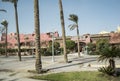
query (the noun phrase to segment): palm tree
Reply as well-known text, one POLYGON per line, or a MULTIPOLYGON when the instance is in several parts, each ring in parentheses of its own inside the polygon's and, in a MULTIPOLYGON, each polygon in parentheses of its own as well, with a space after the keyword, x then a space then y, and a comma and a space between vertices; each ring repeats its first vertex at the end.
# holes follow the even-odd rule
POLYGON ((34 12, 35 26, 35 34, 36 38, 35 36, 35 41, 36 55, 36 61, 35 66, 37 73, 41 73, 42 71, 42 66, 41 57, 40 48, 41 50, 40 41, 40 30, 39 17, 39 0, 34 0, 34 12))
POLYGON ((6 33, 5 37, 6 35, 5 40, 5 52, 6 58, 8 56, 7 53, 7 44, 8 46, 7 41, 7 34, 8 26, 8 22, 5 20, 4 19, 1 23, 4 27, 6 31, 6 33))
POLYGON ((66 39, 65 30, 64 17, 63 11, 62 0, 59 0, 59 4, 60 14, 60 18, 61 22, 62 32, 63 44, 64 55, 64 59, 67 64, 68 60, 66 50, 66 39))
POLYGON ((18 47, 18 51, 19 61, 21 61, 21 53, 20 46, 20 42, 19 29, 18 22, 18 18, 17 5, 18 0, 1 0, 4 2, 10 2, 14 4, 15 14, 16 26, 17 39, 18 47))
POLYGON ((100 55, 98 59, 100 61, 105 61, 103 60, 107 61, 108 59, 109 63, 109 66, 108 67, 115 69, 115 60, 114 59, 118 57, 120 58, 120 48, 119 47, 111 46, 105 46, 104 49, 103 48, 100 52, 100 55))
POLYGON ((78 55, 80 58, 80 48, 79 39, 79 35, 78 22, 78 16, 74 14, 70 14, 69 16, 69 20, 73 21, 75 23, 68 26, 70 29, 70 30, 74 30, 76 27, 77 33, 77 39, 78 51, 78 55))

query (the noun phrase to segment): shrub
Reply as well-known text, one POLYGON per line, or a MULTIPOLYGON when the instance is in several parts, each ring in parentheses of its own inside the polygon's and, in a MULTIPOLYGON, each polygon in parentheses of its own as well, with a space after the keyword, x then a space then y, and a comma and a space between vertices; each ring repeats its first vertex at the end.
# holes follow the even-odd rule
POLYGON ((87 54, 92 55, 98 55, 101 54, 97 51, 91 51, 87 54))
POLYGON ((76 46, 75 42, 71 40, 66 40, 66 45, 67 53, 73 52, 75 50, 75 46, 76 46))

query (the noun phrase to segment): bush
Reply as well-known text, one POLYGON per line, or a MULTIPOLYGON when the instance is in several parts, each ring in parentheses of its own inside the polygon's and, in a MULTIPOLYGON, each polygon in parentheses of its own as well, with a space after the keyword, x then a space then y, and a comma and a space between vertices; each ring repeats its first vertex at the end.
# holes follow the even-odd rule
POLYGON ((0 49, 0 55, 5 55, 5 49, 1 48, 0 49))
MULTIPOLYGON (((43 56, 51 56, 52 54, 52 42, 50 42, 48 47, 46 48, 41 48, 41 52, 43 56)), ((59 55, 61 53, 60 44, 58 42, 54 42, 54 55, 59 55)))
POLYGON ((66 40, 66 44, 67 54, 71 52, 74 52, 75 51, 76 43, 74 41, 70 40, 66 40))
POLYGON ((100 54, 97 50, 95 51, 89 51, 89 53, 87 54, 92 55, 99 55, 100 54))
MULTIPOLYGON (((47 47, 49 48, 41 48, 41 54, 44 56, 52 56, 52 47, 47 47)), ((61 54, 62 50, 61 48, 56 49, 55 47, 54 49, 54 55, 58 55, 61 54)))

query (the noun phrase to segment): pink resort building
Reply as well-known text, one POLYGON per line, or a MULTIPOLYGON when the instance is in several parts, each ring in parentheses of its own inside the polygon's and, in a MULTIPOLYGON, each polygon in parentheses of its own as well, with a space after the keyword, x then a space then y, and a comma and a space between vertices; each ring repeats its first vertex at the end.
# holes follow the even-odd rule
MULTIPOLYGON (((35 34, 33 33, 31 34, 20 34, 20 42, 21 48, 27 48, 34 47, 35 43, 35 34)), ((50 32, 46 33, 41 33, 40 35, 41 39, 40 42, 41 40, 41 45, 42 47, 46 47, 50 41, 52 41, 53 32, 50 32)), ((17 46, 17 39, 16 35, 17 37, 16 33, 10 33, 7 35, 8 47, 9 48, 16 48, 17 46)), ((3 33, 0 38, 0 43, 4 43, 5 41, 5 33, 3 33)), ((55 39, 57 37, 59 37, 59 35, 57 31, 55 33, 54 31, 54 35, 55 39)))
MULTIPOLYGON (((80 46, 84 47, 87 46, 88 43, 97 43, 95 42, 99 39, 108 39, 110 43, 111 44, 120 45, 120 33, 118 32, 110 32, 112 33, 97 34, 85 34, 81 36, 80 37, 80 41, 79 39, 80 45, 80 46)), ((59 42, 61 47, 63 46, 62 41, 62 37, 60 37, 58 32, 56 30, 56 33, 55 31, 53 35, 53 32, 43 33, 40 34, 41 40, 40 39, 41 43, 41 47, 44 48, 46 48, 49 44, 49 42, 51 42, 53 37, 55 38, 54 40, 55 42, 59 42)), ((34 48, 35 44, 35 34, 33 33, 31 34, 20 34, 20 40, 21 48, 34 48)), ((16 35, 17 37, 16 33, 9 33, 7 36, 8 44, 8 48, 17 48, 17 42, 16 35)), ((71 40, 75 41, 76 44, 77 42, 77 36, 67 36, 66 38, 67 40, 71 40)), ((0 38, 0 43, 5 43, 5 33, 3 33, 0 38)))

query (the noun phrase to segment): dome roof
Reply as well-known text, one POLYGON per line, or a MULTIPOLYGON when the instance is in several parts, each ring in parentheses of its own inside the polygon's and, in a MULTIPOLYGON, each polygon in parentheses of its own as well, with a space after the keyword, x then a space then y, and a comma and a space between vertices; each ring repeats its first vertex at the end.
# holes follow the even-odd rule
POLYGON ((105 34, 110 32, 108 32, 103 30, 104 31, 102 31, 98 34, 105 34))
POLYGON ((119 32, 120 34, 120 26, 117 27, 117 32, 119 32))

